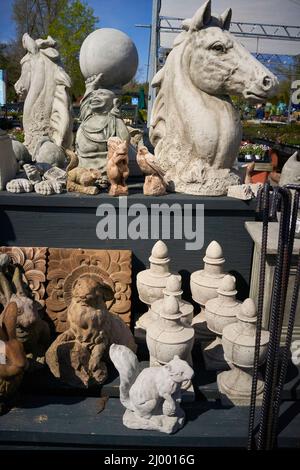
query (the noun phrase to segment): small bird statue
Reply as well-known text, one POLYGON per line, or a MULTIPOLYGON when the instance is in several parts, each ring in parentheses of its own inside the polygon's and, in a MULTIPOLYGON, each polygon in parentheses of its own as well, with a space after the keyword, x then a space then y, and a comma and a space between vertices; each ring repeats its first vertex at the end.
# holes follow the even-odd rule
POLYGON ((5 308, 3 314, 2 327, 0 327, 0 415, 5 412, 7 401, 14 396, 21 383, 27 363, 25 352, 22 344, 16 337, 16 328, 18 312, 18 308, 16 302, 9 302, 5 308))
POLYGON ((164 173, 158 165, 157 161, 155 156, 151 154, 146 146, 139 146, 136 159, 139 166, 142 172, 146 175, 143 190, 144 194, 147 195, 158 196, 166 194, 167 183, 164 178, 165 177, 164 173))

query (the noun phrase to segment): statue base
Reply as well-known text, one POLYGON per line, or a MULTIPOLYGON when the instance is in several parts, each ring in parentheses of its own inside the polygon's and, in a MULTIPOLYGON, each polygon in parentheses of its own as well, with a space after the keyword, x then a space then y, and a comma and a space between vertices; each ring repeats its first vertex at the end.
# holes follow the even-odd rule
POLYGON ((229 169, 215 169, 211 168, 209 169, 204 169, 200 176, 196 175, 195 176, 187 174, 179 175, 173 173, 173 169, 166 173, 166 179, 172 182, 170 185, 170 190, 180 193, 203 196, 220 196, 227 195, 228 188, 233 185, 239 185, 241 182, 240 177, 229 169))
POLYGON ((182 416, 176 417, 178 416, 155 415, 151 416, 149 419, 141 417, 138 414, 127 409, 123 417, 123 423, 127 428, 134 429, 152 430, 162 432, 169 434, 172 434, 176 432, 184 426, 185 419, 185 415, 182 409, 182 416))
MULTIPOLYGON (((221 398, 222 405, 250 406, 253 373, 252 369, 244 370, 231 364, 232 370, 221 372, 217 377, 217 383, 221 398)), ((264 388, 264 383, 260 375, 258 378, 257 387, 256 404, 261 406, 264 388)))

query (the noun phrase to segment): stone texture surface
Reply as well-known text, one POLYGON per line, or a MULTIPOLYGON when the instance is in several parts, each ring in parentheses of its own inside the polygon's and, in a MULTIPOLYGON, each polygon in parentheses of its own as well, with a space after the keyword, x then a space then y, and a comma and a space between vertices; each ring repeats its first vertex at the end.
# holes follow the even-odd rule
POLYGON ((239 177, 231 169, 237 156, 241 139, 241 127, 239 113, 231 102, 230 95, 240 95, 247 99, 263 101, 273 92, 277 83, 276 77, 250 54, 229 31, 232 10, 226 10, 222 16, 211 15, 211 1, 207 0, 196 12, 192 18, 184 21, 183 30, 175 40, 173 49, 168 56, 165 65, 155 76, 151 84, 158 89, 152 113, 150 125, 150 140, 154 147, 158 163, 168 179, 173 182, 173 189, 178 192, 212 196, 226 194, 228 186, 239 184, 239 177))
POLYGON ((46 361, 53 375, 71 386, 84 388, 105 382, 107 374, 106 360, 110 345, 116 342, 126 346, 135 352, 136 348, 135 342, 129 327, 116 315, 108 311, 106 302, 114 300, 114 292, 111 286, 106 282, 100 269, 91 270, 90 266, 86 265, 81 267, 69 281, 69 291, 66 296, 68 304, 67 315, 68 329, 58 336, 46 353, 46 361))
POLYGON ((113 344, 110 349, 110 357, 120 375, 120 398, 121 402, 126 409, 123 419, 124 426, 133 429, 142 429, 155 430, 167 433, 174 433, 184 425, 185 414, 180 407, 181 395, 181 387, 184 382, 190 382, 194 374, 192 369, 187 363, 176 356, 167 364, 162 367, 149 367, 141 371, 137 358, 134 353, 124 346, 113 344))
POLYGON ((72 286, 81 271, 86 272, 87 266, 91 275, 94 273, 102 277, 105 282, 110 286, 114 293, 114 297, 105 304, 111 313, 118 314, 129 325, 131 316, 131 251, 127 250, 100 250, 80 249, 50 248, 48 261, 47 280, 48 282, 46 307, 47 313, 54 323, 56 331, 60 333, 68 329, 67 311, 71 296, 72 286))

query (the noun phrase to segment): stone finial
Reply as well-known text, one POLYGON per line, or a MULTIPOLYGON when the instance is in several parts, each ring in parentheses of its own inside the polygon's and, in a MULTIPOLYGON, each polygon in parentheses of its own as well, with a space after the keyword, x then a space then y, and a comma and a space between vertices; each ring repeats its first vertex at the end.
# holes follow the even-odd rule
POLYGON ((228 274, 223 277, 217 290, 217 297, 207 301, 205 308, 205 313, 208 329, 217 335, 215 339, 204 348, 204 358, 207 368, 222 370, 228 368, 228 366, 224 358, 224 353, 221 340, 223 331, 226 326, 236 322, 237 321, 237 317, 241 310, 241 304, 235 297, 237 293, 236 286, 236 281, 234 276, 228 274))
POLYGON ((257 319, 256 311, 256 307, 253 299, 249 298, 242 303, 241 310, 237 316, 238 319, 243 322, 250 323, 256 323, 257 319))
POLYGON ((151 311, 150 306, 155 302, 164 297, 164 290, 166 287, 167 281, 171 274, 169 267, 170 259, 168 255, 168 247, 162 240, 158 240, 154 245, 151 251, 151 255, 149 258, 150 265, 149 269, 144 270, 138 273, 136 282, 140 300, 149 306, 149 310, 139 318, 136 324, 136 328, 146 331, 149 324, 156 318, 156 314, 151 311))
POLYGON ((237 294, 236 285, 236 281, 234 276, 227 274, 223 278, 217 291, 218 294, 225 296, 234 296, 237 294))
MULTIPOLYGON (((207 301, 218 296, 218 289, 222 280, 225 275, 223 271, 223 264, 225 263, 225 259, 223 255, 223 251, 221 246, 218 242, 214 240, 207 247, 205 255, 203 259, 204 263, 204 268, 194 272, 191 275, 190 284, 193 300, 200 304, 201 307, 204 307, 207 301)), ((200 323, 205 321, 204 315, 204 311, 201 311, 199 318, 193 320, 193 324, 200 323)))
POLYGON ((168 248, 166 244, 161 240, 158 240, 153 247, 151 253, 149 260, 151 262, 159 264, 160 263, 169 262, 168 252, 168 248))
POLYGON ((163 292, 164 295, 169 296, 171 295, 180 297, 180 301, 181 299, 181 295, 183 294, 183 290, 181 288, 181 277, 177 275, 171 275, 168 279, 166 285, 166 287, 163 292))
POLYGON ((208 246, 206 250, 206 254, 204 258, 203 259, 204 262, 210 264, 215 264, 219 265, 224 264, 225 260, 223 256, 223 251, 221 246, 217 241, 213 240, 208 246))
POLYGON ((181 317, 181 313, 179 311, 179 303, 175 296, 170 295, 170 296, 164 298, 163 305, 163 310, 161 313, 161 317, 168 320, 176 320, 180 318, 181 317))

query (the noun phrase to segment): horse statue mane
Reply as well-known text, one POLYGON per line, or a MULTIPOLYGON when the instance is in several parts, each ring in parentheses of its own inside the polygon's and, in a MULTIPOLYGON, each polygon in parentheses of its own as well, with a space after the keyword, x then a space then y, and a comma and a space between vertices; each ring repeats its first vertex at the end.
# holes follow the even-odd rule
POLYGON ((21 61, 22 70, 21 75, 15 86, 16 91, 21 98, 25 99, 23 117, 23 124, 25 135, 25 141, 24 143, 34 160, 43 142, 48 139, 58 147, 66 149, 70 148, 72 141, 72 112, 71 101, 69 95, 69 90, 71 86, 71 79, 62 67, 59 53, 56 47, 56 41, 48 35, 47 39, 40 39, 34 40, 29 34, 25 33, 22 39, 23 47, 27 52, 21 61))
POLYGON ((231 9, 227 9, 222 15, 211 15, 211 0, 207 0, 193 17, 184 21, 182 25, 183 30, 177 37, 164 65, 153 78, 152 86, 158 89, 150 120, 150 140, 154 147, 158 163, 175 191, 203 195, 226 195, 228 186, 240 182, 239 177, 231 170, 238 153, 241 140, 241 127, 239 114, 229 97, 236 94, 255 101, 264 101, 274 89, 277 83, 276 77, 253 57, 229 32, 232 13, 231 9))

